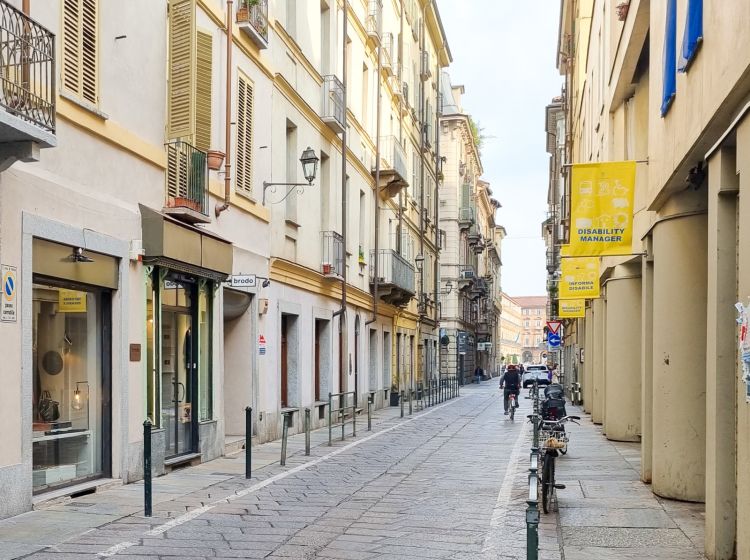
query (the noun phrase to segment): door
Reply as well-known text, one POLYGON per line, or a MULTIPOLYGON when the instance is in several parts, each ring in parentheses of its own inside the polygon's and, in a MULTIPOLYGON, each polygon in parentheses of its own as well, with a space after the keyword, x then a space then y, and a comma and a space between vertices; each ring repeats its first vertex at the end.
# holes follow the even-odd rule
POLYGON ((197 411, 194 400, 198 362, 198 353, 194 307, 196 301, 194 284, 167 279, 164 284, 162 303, 162 400, 162 425, 165 430, 165 457, 171 457, 194 451, 195 434, 193 416, 197 411))
POLYGON ((314 358, 314 397, 315 401, 321 401, 320 388, 320 374, 321 366, 320 362, 321 328, 321 321, 315 321, 314 358))
POLYGON ((281 407, 284 408, 288 407, 288 362, 287 358, 288 354, 288 342, 287 338, 288 332, 288 319, 286 315, 282 315, 281 326, 281 354, 280 358, 281 362, 281 393, 280 397, 281 407))

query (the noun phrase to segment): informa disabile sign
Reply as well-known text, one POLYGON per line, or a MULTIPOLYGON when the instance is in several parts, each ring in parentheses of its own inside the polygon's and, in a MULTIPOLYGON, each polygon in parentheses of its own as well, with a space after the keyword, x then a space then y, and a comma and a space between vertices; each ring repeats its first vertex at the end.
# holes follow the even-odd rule
POLYGON ((598 298, 600 294, 599 281, 599 257, 568 257, 562 259, 561 266, 561 276, 559 284, 559 299, 578 299, 585 298, 587 299, 598 298))
POLYGON ((585 299, 574 299, 564 300, 560 299, 558 303, 558 316, 561 318, 581 318, 585 316, 585 299))
POLYGON ((633 200, 636 166, 634 161, 574 164, 571 173, 571 214, 570 243, 562 248, 562 256, 590 256, 623 255, 632 254, 633 210, 633 200))
POLYGON ((16 268, 8 265, 0 265, 0 277, 2 292, 0 298, 0 321, 5 322, 17 322, 17 294, 18 290, 16 268))

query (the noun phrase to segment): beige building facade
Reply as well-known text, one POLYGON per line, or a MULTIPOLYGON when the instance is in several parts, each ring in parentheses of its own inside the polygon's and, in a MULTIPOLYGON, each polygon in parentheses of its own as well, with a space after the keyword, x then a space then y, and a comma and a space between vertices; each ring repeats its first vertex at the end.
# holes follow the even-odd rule
MULTIPOLYGON (((610 439, 641 442, 641 476, 659 496, 706 503, 706 555, 713 559, 750 558, 750 540, 745 530, 750 482, 743 467, 750 450, 742 435, 748 430, 748 400, 736 302, 748 302, 744 226, 750 220, 741 194, 748 180, 748 119, 750 51, 743 25, 750 22, 750 9, 745 2, 706 2, 681 0, 655 3, 633 0, 615 8, 609 1, 562 1, 559 67, 566 80, 563 101, 566 122, 565 163, 636 160, 633 255, 603 258, 600 267, 601 297, 588 303, 585 318, 575 322, 574 335, 565 340, 585 355, 580 377, 584 406, 610 439)), ((559 216, 563 243, 568 225, 566 211, 559 216)))
POLYGON ((509 364, 521 364, 523 352, 523 313, 520 304, 504 292, 501 294, 500 333, 499 337, 500 345, 501 363, 506 365, 509 364))

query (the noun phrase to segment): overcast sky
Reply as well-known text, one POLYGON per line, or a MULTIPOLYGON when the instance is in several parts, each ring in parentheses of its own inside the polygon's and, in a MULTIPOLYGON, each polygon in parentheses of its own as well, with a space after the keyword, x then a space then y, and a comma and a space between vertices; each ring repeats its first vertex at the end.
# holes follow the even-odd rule
POLYGON ((502 288, 511 296, 546 295, 545 249, 541 234, 541 222, 545 219, 548 176, 548 155, 545 150, 544 109, 553 97, 560 94, 562 82, 555 65, 559 3, 549 0, 522 2, 515 0, 437 0, 454 62, 448 68, 453 84, 464 84, 463 108, 482 124, 485 134, 493 137, 486 140, 482 156, 484 175, 503 207, 498 211, 498 219, 509 235, 502 244, 502 288))

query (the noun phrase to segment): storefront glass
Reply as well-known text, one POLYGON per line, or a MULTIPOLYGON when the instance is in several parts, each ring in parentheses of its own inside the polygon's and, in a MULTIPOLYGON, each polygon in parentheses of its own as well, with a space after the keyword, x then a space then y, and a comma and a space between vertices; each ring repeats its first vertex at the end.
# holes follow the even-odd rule
POLYGON ((212 399, 213 395, 212 386, 211 363, 211 293, 212 287, 210 282, 204 281, 200 284, 198 305, 199 363, 198 375, 200 414, 199 421, 212 420, 212 399))
POLYGON ((33 388, 32 392, 33 436, 33 487, 35 492, 104 474, 102 455, 103 427, 102 402, 109 399, 104 393, 107 386, 103 377, 102 328, 102 291, 75 285, 55 285, 36 278, 33 287, 33 388))

